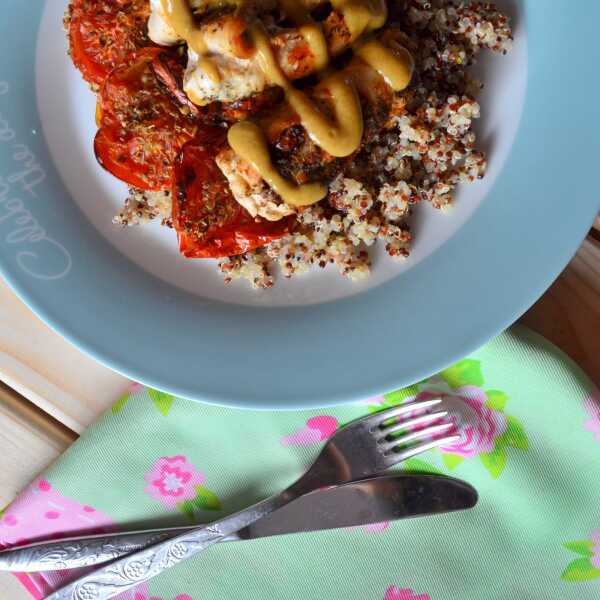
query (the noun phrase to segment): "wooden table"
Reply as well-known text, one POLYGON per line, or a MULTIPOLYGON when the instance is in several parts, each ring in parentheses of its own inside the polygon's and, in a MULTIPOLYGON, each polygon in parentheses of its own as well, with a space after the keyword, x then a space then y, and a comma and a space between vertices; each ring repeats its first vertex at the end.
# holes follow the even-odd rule
MULTIPOLYGON (((10 502, 18 491, 54 460, 126 389, 130 382, 84 355, 38 320, 0 280, 0 483, 0 508, 10 502)), ((519 320, 555 343, 581 365, 600 386, 600 219, 596 230, 592 231, 569 266, 540 300, 519 320)), ((9 576, 0 573, 0 600, 25 600, 26 595, 9 576)))

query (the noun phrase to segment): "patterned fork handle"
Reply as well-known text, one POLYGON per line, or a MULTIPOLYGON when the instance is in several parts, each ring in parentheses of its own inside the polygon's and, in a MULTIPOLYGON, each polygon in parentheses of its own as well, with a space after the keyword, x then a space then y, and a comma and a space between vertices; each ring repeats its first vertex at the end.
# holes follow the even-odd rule
POLYGON ((282 507, 299 497, 318 489, 369 477, 407 459, 433 448, 456 441, 457 435, 447 434, 454 425, 449 421, 439 423, 448 415, 446 411, 428 412, 442 402, 439 398, 408 403, 354 421, 339 430, 328 440, 310 469, 295 483, 284 491, 249 508, 199 529, 187 532, 116 561, 85 576, 49 596, 46 600, 106 600, 126 591, 187 559, 282 507))
MULTIPOLYGON (((53 542, 44 542, 0 553, 0 571, 23 572, 42 572, 81 568, 106 563, 166 540, 173 538, 186 531, 190 531, 202 526, 200 524, 193 526, 183 526, 135 532, 128 532, 63 539, 53 542)), ((235 533, 226 537, 223 541, 239 541, 241 537, 235 533)))
POLYGON ((118 558, 174 537, 187 528, 180 528, 171 530, 128 533, 122 535, 100 536, 69 540, 62 540, 52 543, 44 543, 26 548, 15 554, 14 558, 3 564, 4 569, 17 572, 54 571, 54 570, 69 569, 91 566, 112 561, 118 558))
POLYGON ((147 581, 167 568, 174 566, 210 546, 225 539, 229 535, 247 526, 273 511, 287 504, 301 494, 290 490, 286 490, 247 509, 204 527, 191 532, 187 531, 167 541, 160 541, 134 554, 127 556, 81 578, 48 596, 46 600, 105 600, 127 591, 142 583, 147 581))

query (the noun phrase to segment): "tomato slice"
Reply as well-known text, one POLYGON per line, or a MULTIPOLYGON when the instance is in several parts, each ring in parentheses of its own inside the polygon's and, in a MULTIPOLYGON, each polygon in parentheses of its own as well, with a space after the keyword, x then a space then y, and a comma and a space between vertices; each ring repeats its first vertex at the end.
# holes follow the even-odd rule
POLYGON ((186 144, 176 162, 173 183, 173 222, 178 234, 181 254, 189 258, 215 258, 237 255, 264 246, 290 232, 295 221, 293 217, 275 222, 270 222, 260 218, 254 218, 234 199, 226 179, 216 164, 213 158, 225 143, 225 131, 221 128, 203 127, 195 140, 186 144))
POLYGON ((96 135, 94 142, 94 149, 98 162, 108 171, 114 176, 131 186, 144 190, 150 190, 146 177, 146 173, 139 173, 131 169, 132 162, 131 157, 132 151, 129 146, 127 141, 115 134, 114 130, 107 128, 101 128, 96 135))
POLYGON ((185 65, 186 59, 172 52, 164 51, 159 53, 153 58, 152 67, 156 77, 164 87, 165 91, 171 96, 173 100, 185 114, 190 114, 195 117, 201 117, 201 110, 190 100, 183 89, 183 80, 186 67, 185 65))
POLYGON ((150 191, 171 189, 173 164, 183 145, 195 137, 197 125, 196 117, 172 99, 156 77, 152 63, 165 50, 157 48, 148 48, 141 51, 133 64, 115 69, 104 83, 99 96, 99 112, 100 128, 95 139, 94 148, 99 163, 116 177, 133 186, 150 191))
POLYGON ((85 80, 96 85, 101 85, 112 70, 135 59, 137 51, 142 48, 153 45, 147 34, 147 23, 150 13, 150 2, 146 0, 74 0, 71 4, 69 27, 69 38, 71 54, 74 64, 81 72, 85 80))

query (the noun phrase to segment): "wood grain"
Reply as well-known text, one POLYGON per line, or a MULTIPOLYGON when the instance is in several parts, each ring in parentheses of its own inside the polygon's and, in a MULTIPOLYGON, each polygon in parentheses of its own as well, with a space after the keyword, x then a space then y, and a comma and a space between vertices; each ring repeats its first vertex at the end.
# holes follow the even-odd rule
MULTIPOLYGON (((51 418, 37 407, 4 385, 0 384, 0 467, 0 508, 5 506, 14 499, 21 489, 42 472, 77 438, 76 434, 51 418)), ((29 600, 30 596, 13 576, 7 573, 0 573, 0 600, 29 600)))
POLYGON ((588 237, 569 266, 546 293, 522 318, 520 321, 545 337, 564 351, 587 372, 596 384, 600 385, 600 242, 588 237))
POLYGON ((597 220, 596 220, 590 233, 590 237, 600 242, 600 218, 599 216, 597 220))
POLYGON ((39 320, 0 279, 0 379, 39 407, 74 431, 81 433, 109 404, 117 398, 129 384, 128 380, 101 365, 81 352, 39 320))
MULTIPOLYGON (((0 282, 0 378, 23 392, 23 397, 0 383, 0 454, 2 458, 0 472, 0 507, 6 504, 30 481, 62 453, 85 427, 99 416, 120 394, 129 383, 126 379, 110 371, 82 354, 37 319, 14 295, 4 283, 0 282)), ((600 386, 600 242, 589 236, 569 266, 546 293, 524 316, 521 321, 557 345, 573 358, 600 386)), ((0 572, 0 600, 25 600, 29 597, 11 576, 0 572)), ((600 233, 600 219, 595 223, 600 233)))
POLYGON ((2 460, 2 468, 0 468, 0 507, 9 503, 21 489, 56 458, 76 439, 77 435, 6 386, 2 384, 0 388, 0 445, 2 460))
MULTIPOLYGON (((7 285, 0 281, 0 379, 43 410, 75 432, 80 433, 120 395, 129 384, 127 380, 87 357, 44 324, 17 298, 7 285)), ((596 382, 600 382, 600 336, 594 333, 600 331, 600 243, 589 237, 568 268, 535 306, 523 317, 522 322, 543 335, 560 347, 585 369, 596 382)), ((596 224, 600 233, 600 218, 596 224)))
POLYGON ((23 588, 15 577, 8 573, 0 573, 0 600, 31 600, 31 597, 23 588))

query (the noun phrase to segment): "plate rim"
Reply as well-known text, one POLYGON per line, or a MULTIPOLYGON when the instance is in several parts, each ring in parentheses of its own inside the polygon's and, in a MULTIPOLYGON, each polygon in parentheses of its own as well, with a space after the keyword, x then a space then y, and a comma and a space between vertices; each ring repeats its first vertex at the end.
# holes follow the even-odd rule
MULTIPOLYGON (((168 384, 124 361, 117 360, 98 343, 86 341, 86 336, 80 331, 73 331, 64 320, 55 317, 49 307, 40 303, 32 290, 9 269, 0 254, 0 271, 9 285, 33 312, 53 329, 80 349, 111 369, 127 377, 166 391, 175 395, 229 407, 260 409, 302 409, 332 406, 361 400, 413 383, 399 377, 381 376, 376 384, 364 385, 354 393, 329 391, 326 399, 318 398, 317 390, 310 397, 292 398, 284 404, 271 400, 260 400, 256 397, 236 401, 213 392, 205 393, 197 389, 193 390, 188 387, 168 384)), ((595 204, 590 200, 588 209, 582 211, 577 223, 569 223, 570 243, 564 243, 551 260, 552 265, 546 265, 543 274, 537 273, 535 285, 531 285, 493 324, 464 336, 460 344, 455 344, 455 350, 438 353, 435 361, 431 361, 419 370, 413 370, 412 380, 417 381, 436 372, 478 348, 525 312, 549 286, 568 263, 579 247, 600 208, 600 201, 595 204)), ((366 292, 358 299, 350 298, 330 303, 361 306, 368 297, 380 296, 388 290, 399 285, 395 279, 388 283, 366 292)), ((474 225, 489 208, 489 197, 459 232, 445 245, 454 246, 458 237, 464 237, 464 230, 472 229, 474 225)), ((487 196, 493 195, 496 189, 507 185, 505 174, 515 159, 514 155, 509 157, 494 187, 487 196)), ((540 24, 531 0, 524 0, 528 23, 540 24)), ((422 262, 419 273, 444 250, 443 246, 422 262)), ((522 122, 513 145, 522 142, 523 126, 522 122)), ((527 115, 529 94, 528 88, 523 118, 527 115)), ((525 124, 535 132, 540 123, 525 124)), ((265 310, 295 312, 288 309, 270 309, 265 310)), ((311 309, 318 310, 325 305, 315 305, 311 309)), ((588 62, 594 62, 594 57, 590 52, 588 62)), ((542 23, 546 25, 553 20, 549 17, 542 23)), ((573 43, 573 30, 569 43, 573 43)), ((600 7, 596 8, 600 17, 600 7)), ((250 308, 256 312, 261 309, 250 308)), ((582 38, 586 37, 579 31, 582 38)))

